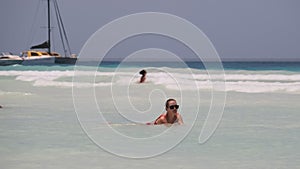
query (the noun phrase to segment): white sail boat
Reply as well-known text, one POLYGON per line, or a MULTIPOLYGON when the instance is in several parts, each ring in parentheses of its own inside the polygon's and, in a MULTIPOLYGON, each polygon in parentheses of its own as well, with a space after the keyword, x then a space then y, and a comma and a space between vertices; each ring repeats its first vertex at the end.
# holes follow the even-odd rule
POLYGON ((57 63, 62 64, 75 64, 77 59, 76 57, 72 57, 71 53, 69 44, 64 26, 62 22, 62 17, 61 19, 60 13, 57 2, 56 0, 52 0, 54 5, 55 12, 61 40, 63 49, 64 49, 65 55, 63 58, 60 54, 51 51, 51 19, 50 0, 47 0, 48 14, 48 27, 47 25, 48 33, 48 40, 41 44, 33 46, 28 51, 24 51, 21 56, 22 57, 24 61, 21 63, 24 65, 49 65, 57 63), (37 50, 35 49, 47 49, 47 51, 43 51, 37 50), (69 57, 67 57, 67 51, 69 52, 69 57), (66 48, 67 45, 68 49, 68 51, 66 48))
POLYGON ((7 66, 11 65, 20 64, 23 62, 23 59, 17 55, 15 55, 9 52, 1 52, 0 55, 0 66, 7 66))

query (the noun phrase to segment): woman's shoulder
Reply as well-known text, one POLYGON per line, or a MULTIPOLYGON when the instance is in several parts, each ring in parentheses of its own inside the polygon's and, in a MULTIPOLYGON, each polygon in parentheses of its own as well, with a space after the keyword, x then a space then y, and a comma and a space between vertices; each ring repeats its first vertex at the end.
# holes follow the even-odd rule
POLYGON ((165 121, 166 119, 166 113, 163 114, 162 114, 155 120, 154 124, 158 124, 165 121))
POLYGON ((160 115, 159 118, 166 118, 166 115, 168 114, 164 113, 160 115))

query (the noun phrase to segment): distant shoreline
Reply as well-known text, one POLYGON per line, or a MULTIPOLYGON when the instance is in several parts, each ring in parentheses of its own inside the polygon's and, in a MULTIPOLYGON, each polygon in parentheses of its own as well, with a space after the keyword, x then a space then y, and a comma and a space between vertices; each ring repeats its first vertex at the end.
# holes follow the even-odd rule
MULTIPOLYGON (((228 58, 224 58, 226 59, 221 59, 221 62, 300 62, 300 58, 294 58, 276 59, 260 59, 256 58, 250 59, 246 59, 228 58)), ((101 61, 108 62, 121 62, 123 61, 122 58, 105 58, 101 61)), ((158 62, 157 60, 137 60, 135 61, 130 61, 133 62, 158 62)), ((183 61, 188 62, 198 62, 201 60, 197 59, 183 59, 183 61)), ((100 61, 94 58, 85 58, 84 61, 89 61, 87 62, 94 61, 100 61)), ((159 62, 170 62, 170 60, 160 60, 159 62)), ((214 60, 210 60, 206 62, 219 62, 215 60, 214 60)))

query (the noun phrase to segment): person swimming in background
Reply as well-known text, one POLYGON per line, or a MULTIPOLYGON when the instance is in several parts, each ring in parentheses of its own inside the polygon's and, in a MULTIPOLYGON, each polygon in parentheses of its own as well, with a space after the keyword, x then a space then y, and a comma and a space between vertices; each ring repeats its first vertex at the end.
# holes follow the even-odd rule
POLYGON ((162 114, 154 121, 154 125, 165 124, 172 124, 177 123, 181 125, 182 123, 183 125, 183 121, 181 116, 177 110, 179 109, 179 105, 177 105, 177 103, 175 99, 168 99, 165 104, 166 113, 162 114))
POLYGON ((147 74, 146 70, 142 69, 144 70, 142 70, 138 73, 142 75, 140 79, 140 83, 141 83, 145 82, 146 78, 146 74, 147 74))

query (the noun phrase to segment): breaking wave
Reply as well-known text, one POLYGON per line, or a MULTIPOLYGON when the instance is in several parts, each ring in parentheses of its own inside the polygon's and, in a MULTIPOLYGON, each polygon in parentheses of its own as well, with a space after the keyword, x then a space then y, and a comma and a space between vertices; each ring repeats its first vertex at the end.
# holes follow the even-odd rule
MULTIPOLYGON (((60 87, 65 88, 76 87, 80 88, 99 87, 115 85, 121 85, 136 84, 141 76, 137 73, 139 70, 135 68, 124 68, 122 69, 118 69, 118 73, 113 69, 105 69, 105 71, 99 71, 95 72, 91 71, 76 71, 69 70, 59 71, 55 70, 51 71, 17 71, 13 70, 9 71, 0 71, 0 76, 6 76, 15 77, 15 79, 21 81, 32 82, 34 86, 41 87, 60 87), (73 82, 74 75, 81 80, 73 82)), ((232 70, 225 72, 224 80, 225 78, 225 91, 229 91, 251 93, 278 92, 285 92, 297 94, 300 94, 300 76, 297 72, 279 71, 245 71, 232 70)), ((159 85, 163 86, 167 89, 174 90, 197 90, 195 89, 204 90, 224 90, 224 89, 212 88, 214 82, 222 81, 222 75, 218 75, 218 71, 213 72, 215 76, 211 76, 205 71, 185 68, 179 69, 162 68, 160 69, 153 69, 148 71, 146 85, 152 86, 159 85), (178 88, 178 83, 181 83, 180 88, 178 88)))

